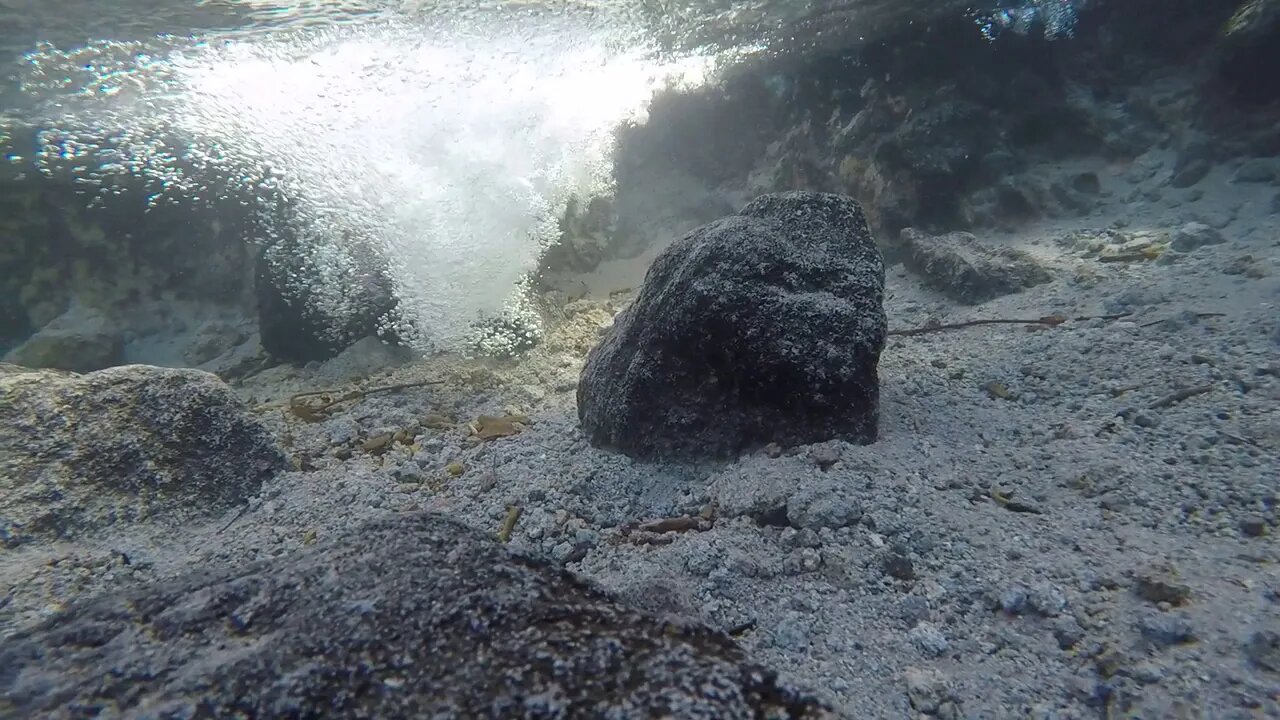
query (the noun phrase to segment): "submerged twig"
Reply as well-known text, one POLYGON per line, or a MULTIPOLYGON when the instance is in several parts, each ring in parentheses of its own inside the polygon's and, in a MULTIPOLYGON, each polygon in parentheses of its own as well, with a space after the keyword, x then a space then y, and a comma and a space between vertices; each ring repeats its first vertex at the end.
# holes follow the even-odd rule
POLYGON ((443 384, 445 381, 421 381, 374 387, 361 390, 352 390, 333 399, 324 399, 339 394, 337 390, 312 391, 294 394, 289 400, 290 410, 297 416, 308 422, 317 422, 324 419, 323 415, 330 409, 339 404, 362 398, 373 394, 427 386, 443 384), (317 405, 311 405, 307 400, 312 398, 320 398, 324 401, 317 405))
POLYGON ((1159 409, 1168 407, 1182 401, 1198 395, 1210 392, 1214 389, 1215 385, 1204 385, 1184 389, 1171 393, 1153 402, 1148 409, 1159 409))
POLYGON ((983 325, 1011 324, 1024 325, 1035 325, 1049 327, 1060 325, 1068 321, 1113 320, 1129 317, 1133 313, 1122 313, 1111 315, 1085 316, 1071 318, 1061 315, 1050 315, 1035 319, 984 319, 972 320, 954 323, 929 325, 917 328, 889 330, 888 336, 906 337, 983 325))
POLYGON ((714 524, 714 513, 705 511, 697 516, 679 516, 646 521, 636 521, 619 527, 618 532, 610 541, 614 543, 627 542, 639 545, 666 545, 674 540, 675 534, 687 532, 703 532, 711 529, 714 524))
MULTIPOLYGON (((1215 312, 1195 312, 1193 314, 1196 319, 1201 319, 1213 317, 1224 317, 1227 313, 1215 312)), ((1157 320, 1145 323, 1139 326, 1143 328, 1150 327, 1164 323, 1170 320, 1172 318, 1165 318, 1163 319, 1157 320)))
POLYGON ((240 507, 240 508, 235 515, 222 526, 215 534, 220 534, 228 529, 233 524, 241 518, 247 512, 249 505, 246 503, 240 507))

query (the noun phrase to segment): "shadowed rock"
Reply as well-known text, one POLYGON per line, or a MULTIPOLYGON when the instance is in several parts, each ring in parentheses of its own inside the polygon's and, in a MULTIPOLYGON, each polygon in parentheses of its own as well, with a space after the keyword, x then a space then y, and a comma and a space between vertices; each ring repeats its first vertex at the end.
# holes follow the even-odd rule
POLYGON ((976 304, 1052 280, 1049 273, 1025 253, 1010 248, 992 247, 980 241, 970 232, 954 232, 934 237, 910 227, 901 232, 900 241, 905 251, 905 264, 922 277, 925 283, 952 299, 963 303, 976 304))
POLYGON ((0 364, 0 541, 10 547, 36 538, 69 539, 118 523, 151 520, 173 522, 216 515, 256 494, 264 481, 284 466, 284 459, 268 431, 250 415, 234 392, 214 375, 205 372, 132 365, 81 375, 48 370, 38 371, 0 364))
POLYGON ((887 330, 882 300, 884 266, 859 205, 849 197, 809 192, 790 192, 758 197, 742 211, 694 230, 655 259, 636 302, 618 317, 613 328, 587 358, 578 389, 578 416, 591 442, 639 456, 729 457, 772 441, 786 447, 839 437, 864 444, 875 440, 878 420, 878 362, 887 330))
POLYGON ((746 661, 743 651, 729 637, 698 625, 661 621, 616 604, 611 598, 544 562, 510 553, 495 541, 438 514, 414 513, 384 518, 297 553, 214 576, 192 576, 129 593, 101 597, 11 638, 0 650, 0 713, 21 717, 69 717, 522 718, 834 718, 821 704, 777 683, 773 674, 746 661))

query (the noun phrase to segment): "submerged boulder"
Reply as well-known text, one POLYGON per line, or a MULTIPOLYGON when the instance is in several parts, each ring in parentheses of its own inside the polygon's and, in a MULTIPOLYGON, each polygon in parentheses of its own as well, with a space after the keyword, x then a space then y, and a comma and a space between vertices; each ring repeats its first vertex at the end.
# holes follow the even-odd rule
POLYGON ((1026 253, 1010 248, 994 247, 984 243, 969 232, 954 232, 938 236, 932 236, 912 228, 905 228, 899 236, 907 266, 922 277, 925 283, 957 302, 975 304, 1017 292, 1027 287, 1048 282, 1052 279, 1048 272, 1026 253))
POLYGON ((120 330, 102 315, 77 307, 56 318, 4 356, 3 361, 32 368, 43 368, 85 373, 121 364, 124 350, 124 341, 120 330))
POLYGON ((45 368, 79 372, 90 372, 119 364, 123 356, 123 341, 119 334, 91 329, 77 330, 46 329, 37 332, 7 354, 3 359, 11 363, 34 368, 45 368))
POLYGON ((577 395, 580 422, 593 443, 638 456, 728 457, 771 442, 788 447, 836 438, 869 444, 877 435, 879 396, 877 366, 887 331, 883 304, 884 266, 859 204, 849 197, 811 192, 789 192, 758 197, 738 213, 694 230, 661 254, 651 266, 639 295, 586 360, 577 395))
POLYGON ((538 718, 834 718, 819 702, 779 684, 775 674, 751 663, 731 638, 701 625, 657 619, 626 608, 576 578, 541 561, 506 551, 497 541, 435 513, 407 513, 377 520, 310 548, 217 575, 194 575, 85 603, 52 620, 17 633, 0 648, 0 693, 16 716, 60 718, 106 715, 115 717, 538 718))
POLYGON ((234 392, 213 374, 195 370, 179 370, 136 365, 118 367, 83 375, 54 371, 38 371, 0 364, 0 543, 10 547, 35 539, 69 539, 118 523, 156 519, 173 522, 216 515, 256 494, 264 481, 284 466, 284 459, 269 431, 250 415, 234 392))

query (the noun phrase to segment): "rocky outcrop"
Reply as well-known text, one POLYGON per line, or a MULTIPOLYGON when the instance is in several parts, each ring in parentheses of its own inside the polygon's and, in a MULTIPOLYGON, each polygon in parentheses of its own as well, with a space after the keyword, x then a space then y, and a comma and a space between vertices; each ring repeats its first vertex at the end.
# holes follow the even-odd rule
POLYGON ((76 718, 91 710, 117 717, 220 717, 651 718, 834 718, 820 703, 778 683, 774 674, 751 663, 729 637, 699 625, 655 619, 624 607, 570 575, 535 559, 509 553, 496 541, 440 515, 412 512, 378 520, 299 553, 213 576, 194 575, 129 593, 102 597, 9 639, 0 650, 0 694, 18 717, 76 718))
POLYGON ((578 411, 582 427, 594 443, 638 456, 731 457, 747 449, 773 442, 786 447, 839 437, 862 443, 875 441, 878 418, 878 363, 887 328, 882 306, 884 266, 859 205, 850 198, 828 194, 793 192, 758 197, 737 214, 696 229, 666 250, 652 265, 636 302, 616 319, 614 326, 587 358, 578 389, 578 411))
POLYGON ((921 276, 928 285, 959 302, 973 304, 982 302, 1052 280, 1050 274, 1027 254, 1011 248, 997 247, 981 242, 971 233, 955 232, 939 236, 931 236, 910 227, 901 232, 900 239, 906 265, 921 276))
POLYGON ((0 542, 9 547, 36 539, 70 539, 119 523, 146 521, 175 522, 214 515, 245 501, 285 463, 269 432, 250 415, 230 388, 210 373, 127 365, 84 375, 0 365, 0 542))

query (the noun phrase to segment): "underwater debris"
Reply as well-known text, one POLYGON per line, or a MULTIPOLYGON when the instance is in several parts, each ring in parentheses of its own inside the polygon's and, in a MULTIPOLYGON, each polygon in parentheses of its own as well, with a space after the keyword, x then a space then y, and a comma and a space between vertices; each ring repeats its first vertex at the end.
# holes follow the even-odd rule
POLYGON ((367 452, 374 455, 380 455, 386 452, 391 447, 394 437, 392 433, 383 433, 362 441, 361 448, 367 452))
POLYGON ((342 394, 336 390, 311 391, 292 395, 288 402, 289 410, 297 417, 310 424, 327 420, 332 409, 339 404, 359 399, 379 392, 392 392, 400 390, 443 384, 445 381, 435 380, 397 384, 350 391, 342 394))
POLYGON ((1204 385, 1184 389, 1173 392, 1155 401, 1149 405, 1149 409, 1160 409, 1169 407, 1182 401, 1198 395, 1208 393, 1214 389, 1215 385, 1204 385))
POLYGON ((945 324, 933 323, 917 328, 890 330, 886 333, 890 336, 906 337, 984 325, 1011 324, 1052 327, 1064 324, 1069 321, 1080 322, 1094 320, 1116 320, 1131 316, 1133 313, 1121 313, 1112 315, 1084 316, 1071 318, 1061 315, 1048 315, 1035 319, 979 319, 945 324))
POLYGON ((521 516, 523 511, 521 506, 512 505, 508 507, 506 514, 497 535, 500 542, 505 543, 509 542, 513 531, 521 516))
POLYGON ((1018 398, 1017 394, 1008 389, 1004 384, 997 381, 991 381, 985 384, 984 388, 988 394, 994 399, 1014 400, 1018 398))
POLYGON ((249 503, 241 505, 241 506, 233 517, 228 520, 215 534, 220 534, 224 532, 232 526, 237 521, 245 515, 249 508, 249 503))
POLYGON ((1009 511, 1023 513, 1042 515, 1044 511, 1035 506, 1013 499, 1013 491, 1006 492, 996 488, 991 488, 989 492, 990 498, 998 505, 1009 511))
POLYGON ((423 426, 428 429, 439 430, 446 430, 452 428, 455 424, 453 420, 444 414, 432 412, 424 416, 422 422, 423 426))
POLYGON ((1098 262, 1111 263, 1151 261, 1158 259, 1168 247, 1161 244, 1151 244, 1143 247, 1137 251, 1125 252, 1105 252, 1097 257, 1098 262))
MULTIPOLYGON (((1190 312, 1182 315, 1197 320, 1215 317, 1224 317, 1227 313, 1215 312, 1190 312)), ((1176 318, 1166 318, 1145 323, 1138 327, 1144 328, 1151 327, 1171 322, 1176 322, 1184 318, 1181 316, 1176 318)))
POLYGON ((705 508, 698 516, 681 516, 629 523, 619 527, 618 533, 609 540, 613 544, 627 542, 638 545, 665 545, 673 542, 677 533, 690 532, 705 532, 714 526, 714 511, 705 508))
POLYGON ((473 436, 483 441, 491 440, 515 435, 521 432, 530 422, 528 416, 518 415, 490 416, 481 415, 476 420, 469 422, 468 426, 473 436))

